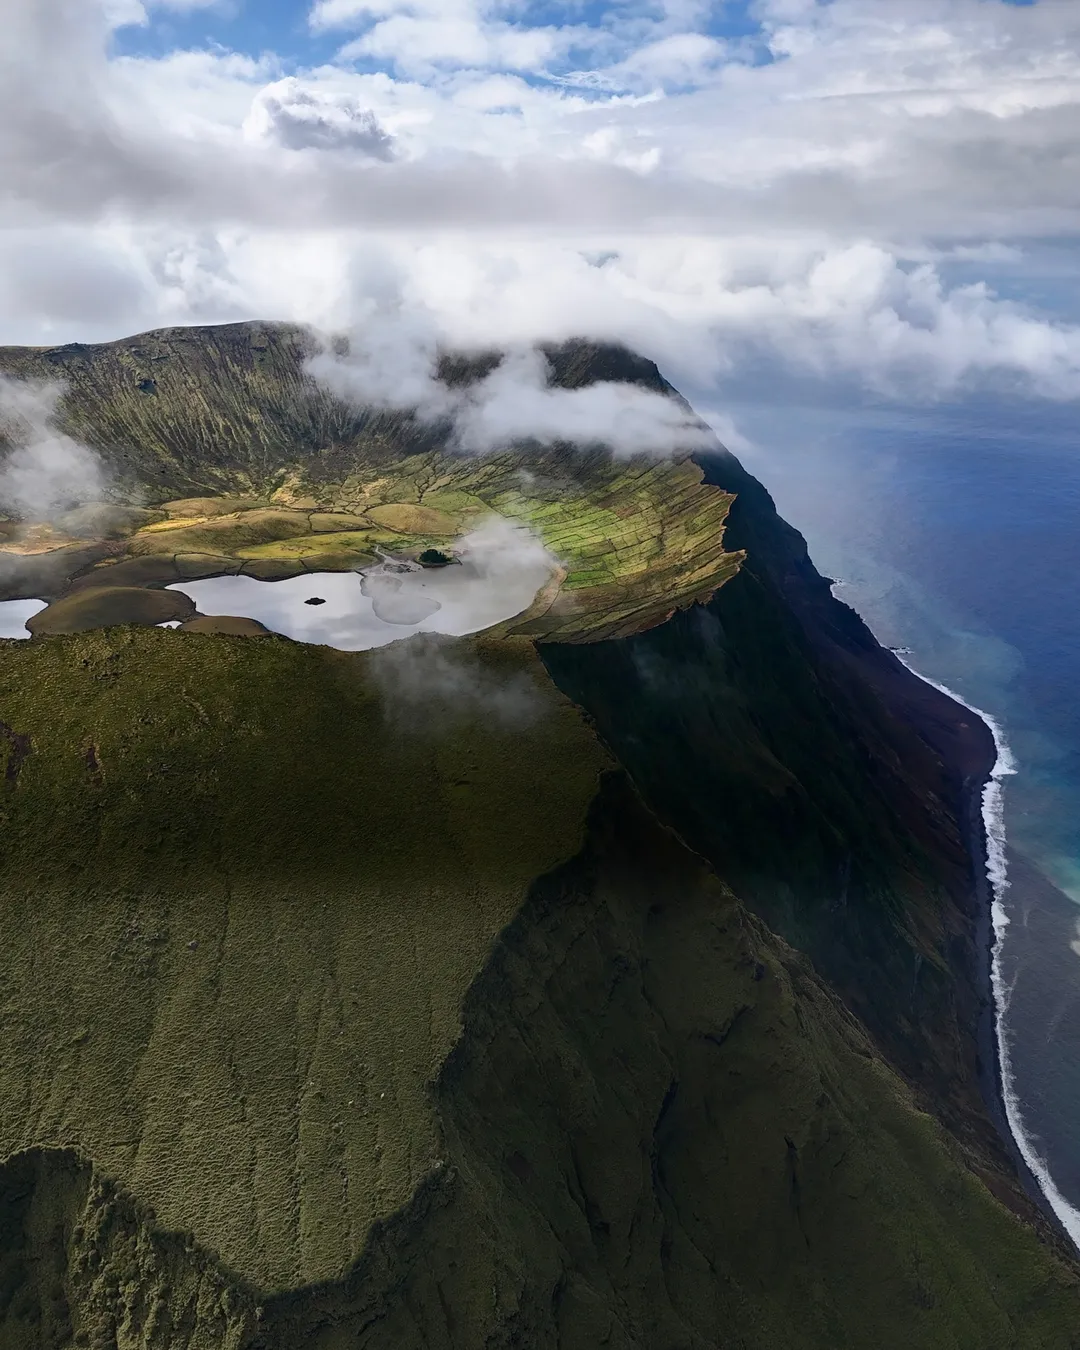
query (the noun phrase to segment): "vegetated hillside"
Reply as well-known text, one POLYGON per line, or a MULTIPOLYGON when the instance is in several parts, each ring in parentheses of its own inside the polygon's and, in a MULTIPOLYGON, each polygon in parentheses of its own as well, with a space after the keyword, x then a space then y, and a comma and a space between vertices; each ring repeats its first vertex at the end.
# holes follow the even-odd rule
POLYGON ((965 1148, 969 1162, 1012 1207, 1038 1224, 1041 1217, 1015 1178, 1015 1160, 999 1100, 989 992, 989 897, 981 859, 980 789, 997 754, 988 728, 969 711, 911 674, 892 653, 882 649, 852 610, 837 601, 808 559, 803 538, 779 519, 765 490, 726 451, 702 458, 708 480, 736 494, 725 539, 745 553, 739 573, 707 604, 625 642, 581 649, 547 644, 540 649, 558 684, 590 710, 604 739, 627 767, 647 799, 774 929, 808 954, 965 1148))
MULTIPOLYGON (((64 385, 64 426, 99 451, 120 489, 138 489, 154 500, 252 492, 259 496, 287 482, 300 467, 307 483, 340 486, 359 459, 366 466, 390 465, 446 446, 447 427, 427 425, 404 413, 357 408, 337 397, 306 373, 306 362, 318 347, 309 333, 290 324, 243 324, 165 329, 110 343, 39 348, 0 347, 0 373, 64 385)), ((555 380, 568 388, 601 379, 654 379, 656 369, 630 353, 571 342, 549 352, 555 380)), ((552 458, 563 474, 587 483, 608 472, 604 455, 572 453, 565 447, 552 458)), ((482 363, 447 363, 446 378, 458 382, 485 368, 482 363)))
POLYGON ((707 603, 627 641, 579 648, 545 643, 540 652, 558 684, 593 714, 599 730, 649 801, 780 934, 809 955, 930 1104, 972 1148, 973 1164, 996 1175, 1021 1210, 1031 1212, 1009 1177, 1013 1167, 987 1114, 984 1089, 993 1092, 986 958, 989 902, 982 872, 978 792, 995 759, 992 736, 977 718, 909 673, 831 593, 808 561, 802 539, 777 519, 770 500, 729 455, 706 460, 708 477, 738 492, 727 533, 747 555, 739 573, 707 603))
POLYGON ((992 1197, 803 960, 771 935, 648 810, 522 640, 436 644, 481 690, 513 692, 504 723, 490 717, 489 700, 400 702, 400 653, 344 655, 272 638, 225 638, 118 629, 4 646, 0 698, 8 723, 2 902, 9 933, 1 956, 5 1035, 0 1065, 9 1210, 5 1332, 13 1346, 64 1325, 91 1344, 414 1347, 495 1345, 888 1346, 1070 1346, 1080 1297, 1074 1272, 992 1197))
POLYGON ((3 905, 9 927, 3 953, 2 1155, 38 1146, 74 1146, 152 1205, 166 1229, 188 1229, 249 1281, 267 1290, 340 1274, 374 1222, 405 1204, 439 1153, 426 1087, 457 1039, 459 1005, 495 937, 521 907, 532 881, 577 852, 604 755, 568 701, 555 695, 527 644, 503 645, 482 664, 467 648, 439 665, 513 695, 503 722, 478 704, 459 712, 383 695, 402 675, 393 653, 362 659, 273 637, 235 639, 119 629, 9 645, 0 668, 9 785, 4 822, 3 905))
MULTIPOLYGON (((738 568, 738 554, 725 551, 722 534, 732 495, 707 484, 692 458, 616 460, 607 452, 564 445, 476 457, 451 454, 446 449, 446 428, 426 427, 407 414, 357 411, 326 392, 304 372, 310 341, 284 325, 229 325, 221 328, 168 330, 115 343, 50 350, 0 349, 0 372, 41 381, 64 381, 63 426, 99 452, 112 501, 86 506, 48 522, 0 521, 0 597, 54 599, 95 586, 160 588, 182 579, 239 572, 269 580, 319 570, 348 570, 375 561, 379 549, 412 554, 447 544, 493 513, 533 529, 565 566, 563 585, 542 613, 531 613, 528 633, 573 642, 633 632, 663 620, 675 609, 706 598, 738 568)), ((550 353, 553 378, 571 386, 587 378, 637 378, 648 366, 630 355, 571 344, 550 353)), ((139 622, 141 606, 114 619, 139 622)), ((86 596, 66 606, 71 611, 96 603, 86 596)), ((468 370, 455 368, 448 377, 463 380, 468 370)))
MULTIPOLYGON (((247 1350, 760 1347, 1080 1347, 1077 1267, 1028 1204, 979 1094, 980 914, 964 813, 989 748, 960 708, 911 678, 831 596, 763 492, 728 456, 677 471, 690 497, 672 499, 686 530, 674 548, 656 483, 615 519, 639 529, 624 595, 634 608, 611 637, 599 588, 580 607, 590 621, 565 634, 526 618, 479 639, 410 640, 378 653, 347 655, 283 640, 118 627, 0 647, 0 902, 8 924, 0 964, 5 1040, 0 1049, 0 1346, 232 1347, 247 1350), (695 536, 717 551, 694 584, 713 599, 682 610, 663 595, 695 536), (699 536, 687 501, 708 508, 699 536)), ((165 506, 161 523, 339 507, 385 529, 385 506, 425 507, 426 488, 378 502, 356 497, 378 473, 356 441, 341 481, 324 476, 317 502, 295 446, 289 505, 165 506)), ((596 456, 578 468, 564 449, 565 474, 520 497, 522 515, 564 509, 579 523, 632 471, 596 456)), ((66 605, 111 572, 144 596, 163 584, 162 557, 129 551, 145 519, 74 573, 55 563, 66 605)), ((621 352, 576 346, 555 355, 558 379, 635 378, 666 389, 655 369, 621 352)), ((228 421, 211 358, 195 356, 205 402, 228 421)), ((222 555, 175 554, 168 566, 220 566, 222 555)))

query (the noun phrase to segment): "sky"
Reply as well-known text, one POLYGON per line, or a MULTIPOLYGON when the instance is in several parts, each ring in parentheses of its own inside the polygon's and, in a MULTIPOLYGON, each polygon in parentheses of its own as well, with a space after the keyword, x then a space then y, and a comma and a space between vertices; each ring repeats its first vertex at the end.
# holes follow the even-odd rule
POLYGON ((855 396, 931 400, 978 394, 1056 401, 1080 398, 1080 4, 1073 0, 613 0, 38 0, 0 0, 0 344, 109 340, 155 327, 257 318, 299 321, 414 355, 441 345, 519 348, 572 336, 622 340, 658 361, 676 383, 723 403, 726 389, 767 388, 776 375, 855 396))

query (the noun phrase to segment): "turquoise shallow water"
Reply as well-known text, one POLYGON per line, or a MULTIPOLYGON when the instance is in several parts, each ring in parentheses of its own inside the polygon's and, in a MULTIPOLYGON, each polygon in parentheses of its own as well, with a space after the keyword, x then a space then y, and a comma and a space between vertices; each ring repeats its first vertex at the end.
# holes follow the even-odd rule
MULTIPOLYGON (((819 569, 838 580, 837 595, 858 609, 884 643, 901 649, 910 665, 991 715, 1002 729, 1018 771, 1002 781, 1010 883, 1001 900, 1008 918, 1000 953, 1004 1029, 1017 1111, 1029 1141, 1068 1205, 1080 1211, 1080 452, 1080 417, 1075 406, 983 402, 946 408, 737 406, 728 409, 754 445, 739 456, 771 489, 782 515, 803 531, 819 569)), ((1080 1235, 1079 1211, 1068 1224, 1080 1235)))

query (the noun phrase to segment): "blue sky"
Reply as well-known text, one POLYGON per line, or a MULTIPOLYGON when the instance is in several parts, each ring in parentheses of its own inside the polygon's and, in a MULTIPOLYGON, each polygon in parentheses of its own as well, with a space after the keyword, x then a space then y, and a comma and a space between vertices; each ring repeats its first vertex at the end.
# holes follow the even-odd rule
MULTIPOLYGON (((116 50, 125 54, 160 56, 173 50, 214 46, 253 56, 273 51, 288 67, 312 65, 331 59, 341 44, 340 34, 313 31, 309 22, 310 6, 297 0, 225 0, 207 7, 151 9, 147 24, 124 26, 115 35, 116 50)), ((729 0, 705 5, 694 30, 719 38, 735 39, 761 37, 762 25, 756 0, 729 0)), ((648 7, 623 4, 598 4, 588 0, 574 5, 531 4, 526 8, 527 22, 534 27, 574 23, 598 28, 637 10, 647 13, 648 7)), ((1016 8, 1034 6, 1039 0, 989 0, 1016 8)))
MULTIPOLYGON (((162 56, 173 50, 214 46, 256 57, 270 51, 278 55, 286 68, 316 65, 331 59, 342 44, 342 33, 313 31, 309 22, 309 6, 293 0, 226 0, 222 3, 186 11, 154 8, 146 25, 126 25, 115 33, 116 51, 127 55, 162 56)), ((571 23, 594 27, 606 26, 614 17, 625 18, 637 6, 588 3, 571 5, 531 4, 526 11, 530 27, 560 26, 571 23)), ((743 38, 761 35, 761 23, 751 15, 752 0, 735 0, 727 4, 710 6, 694 30, 719 38, 743 38)), ((1025 3, 1029 0, 1007 0, 1011 3, 1025 3)))
POLYGON ((308 7, 293 0, 235 0, 231 3, 185 13, 154 8, 146 25, 126 25, 115 33, 116 50, 122 54, 159 57, 177 49, 216 47, 257 57, 266 52, 276 53, 287 65, 314 65, 330 59, 341 44, 340 34, 313 34, 308 23, 308 7))

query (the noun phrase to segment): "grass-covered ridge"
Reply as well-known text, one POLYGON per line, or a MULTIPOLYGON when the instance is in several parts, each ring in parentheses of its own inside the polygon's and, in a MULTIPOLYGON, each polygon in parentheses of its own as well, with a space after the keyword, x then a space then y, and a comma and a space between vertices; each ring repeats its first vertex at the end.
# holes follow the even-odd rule
MULTIPOLYGON (((378 866, 355 874, 366 845, 341 839, 347 813, 327 814, 340 764, 324 740, 286 781, 298 821, 275 855, 259 861, 285 816, 257 817, 281 785, 235 775, 271 751, 225 758, 235 789, 252 789, 185 873, 176 874, 193 842, 185 827, 163 848, 156 886, 144 874, 145 846, 121 853, 118 878, 102 867, 118 848, 57 857, 25 882, 37 903, 6 893, 28 931, 4 958, 5 1017, 15 1033, 1 1060, 10 1160, 0 1168, 0 1292, 0 1347, 43 1346, 70 1326, 90 1344, 129 1344, 151 1350, 471 1350, 477 1344, 646 1350, 738 1344, 746 1350, 1074 1350, 1079 1343, 1077 1274, 993 1198, 802 959, 769 934, 676 838, 658 825, 621 774, 595 775, 606 762, 571 708, 556 699, 524 748, 577 756, 583 775, 571 857, 538 878, 502 933, 492 937, 463 914, 494 918, 491 889, 456 875, 436 889, 415 872, 453 836, 476 879, 491 846, 459 822, 466 798, 495 831, 513 823, 489 791, 530 793, 541 816, 566 795, 522 760, 519 789, 470 727, 468 766, 453 751, 440 761, 459 811, 429 770, 412 812, 407 781, 384 784, 405 814, 386 905, 371 899, 378 866), (447 984, 472 954, 479 972, 463 1001, 447 984), (234 821, 257 832, 238 869, 234 821), (59 887, 79 885, 82 905, 56 905, 59 887)), ((294 645, 102 635, 39 644, 101 686, 103 704, 124 711, 145 650, 229 653, 222 677, 246 683, 326 662, 294 645)), ((158 774, 179 767, 181 745, 220 746, 220 729, 195 715, 190 732, 159 707, 124 755, 112 739, 69 755, 74 720, 19 759, 12 798, 33 785, 33 757, 45 753, 36 788, 84 773, 98 792, 133 786, 135 763, 158 774)), ((535 665, 481 654, 487 674, 534 679, 539 698, 552 697, 535 665)), ((275 729, 231 723, 230 730, 261 742, 275 729)), ((365 662, 330 663, 347 685, 365 662)), ((522 872, 545 860, 527 839, 522 872)), ((202 711, 227 711, 214 688, 202 711)), ((360 789, 368 830, 374 798, 360 789)), ((184 677, 207 674, 184 656, 184 677)), ((276 752, 298 750, 288 732, 276 752)))
MULTIPOLYGON (((64 383, 63 425, 100 453, 117 496, 140 504, 125 526, 114 510, 87 511, 30 532, 10 524, 0 546, 0 596, 59 596, 72 582, 116 585, 110 569, 144 557, 161 560, 147 585, 164 586, 182 567, 244 572, 267 579, 320 570, 345 570, 373 562, 381 550, 415 557, 428 548, 449 547, 483 517, 496 513, 532 526, 565 568, 561 594, 522 630, 541 639, 580 641, 638 631, 664 619, 673 609, 706 598, 736 572, 740 558, 723 550, 723 531, 731 495, 707 486, 689 455, 658 461, 572 447, 514 447, 481 458, 448 452, 445 428, 424 426, 408 415, 352 408, 316 384, 304 370, 312 339, 285 325, 240 324, 210 329, 166 330, 111 344, 41 350, 0 348, 0 373, 64 383)), ((592 371, 587 352, 572 345, 551 353, 552 381, 570 387, 590 378, 639 378, 631 357, 592 371)))
POLYGON ((337 1275, 356 1254, 372 1221, 404 1204, 441 1152, 426 1086, 457 1039, 461 999, 534 879, 577 851, 604 755, 572 706, 552 689, 528 644, 456 645, 453 661, 468 675, 527 699, 523 719, 499 722, 484 709, 398 702, 388 693, 401 671, 377 675, 378 656, 350 656, 275 639, 249 640, 125 629, 1 646, 0 677, 8 783, 0 798, 3 1046, 0 1050, 0 1157, 32 1147, 75 1147, 154 1208, 163 1227, 189 1230, 230 1268, 265 1289, 337 1275))
MULTIPOLYGON (((13 521, 0 531, 0 591, 55 599, 34 626, 96 627, 0 646, 0 1350, 477 1350, 912 1350, 1080 1350, 1080 1289, 1075 1261, 1017 1214, 1015 1175, 987 1149, 968 1041, 977 995, 927 997, 963 972, 968 866, 946 770, 888 705, 829 677, 766 571, 800 577, 798 558, 747 530, 745 479, 709 488, 694 462, 623 461, 566 446, 461 459, 408 419, 347 410, 304 379, 304 337, 283 327, 240 326, 155 334, 103 347, 0 352, 0 368, 67 379, 69 427, 97 447, 138 507, 83 510, 27 533, 13 521), (159 614, 170 581, 242 570, 267 577, 454 544, 491 510, 536 528, 565 567, 527 615, 471 640, 415 640, 352 656, 199 619, 187 634, 97 625, 159 614), (843 1004, 759 918, 775 892, 778 925, 849 979, 843 1004), (734 492, 733 522, 750 561, 722 548, 734 492), (906 924, 928 953, 910 974, 906 924), (713 594, 708 610, 663 617, 713 594)), ((558 383, 630 377, 665 390, 656 371, 626 354, 570 344, 550 356, 558 383)))

